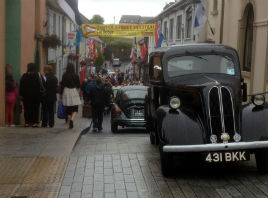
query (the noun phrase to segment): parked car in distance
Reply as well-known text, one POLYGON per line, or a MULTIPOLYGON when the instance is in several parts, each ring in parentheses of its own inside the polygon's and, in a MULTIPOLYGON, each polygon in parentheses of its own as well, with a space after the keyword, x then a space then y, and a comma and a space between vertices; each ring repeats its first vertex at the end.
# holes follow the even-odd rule
POLYGON ((144 86, 126 86, 118 90, 111 110, 111 131, 115 134, 118 130, 118 126, 127 127, 145 127, 146 125, 144 117, 144 111, 145 97, 148 91, 148 87, 144 86))
POLYGON ((194 153, 207 163, 224 163, 245 161, 250 160, 250 154, 255 154, 257 168, 260 173, 267 173, 268 169, 268 106, 265 100, 266 93, 247 95, 247 85, 242 78, 239 60, 236 50, 230 47, 221 45, 201 44, 191 44, 164 48, 160 48, 150 55, 149 68, 150 83, 146 97, 145 114, 147 125, 147 130, 150 131, 150 140, 152 144, 158 144, 159 146, 162 170, 163 175, 170 176, 173 174, 173 156, 178 155, 183 157, 194 153))
POLYGON ((120 67, 121 65, 121 63, 119 59, 118 58, 114 58, 116 59, 113 59, 112 63, 113 67, 120 67))

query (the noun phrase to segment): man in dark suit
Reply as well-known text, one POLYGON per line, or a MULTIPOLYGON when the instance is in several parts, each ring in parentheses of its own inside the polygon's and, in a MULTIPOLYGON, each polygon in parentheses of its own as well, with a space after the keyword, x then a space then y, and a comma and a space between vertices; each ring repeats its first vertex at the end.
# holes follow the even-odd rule
POLYGON ((109 98, 102 83, 101 79, 97 79, 96 81, 96 85, 90 92, 90 96, 92 108, 93 127, 93 131, 96 132, 97 130, 100 131, 102 130, 103 115, 104 111, 105 105, 109 104, 109 98))
POLYGON ((45 81, 45 82, 44 86, 46 91, 45 90, 45 95, 43 96, 42 105, 43 116, 42 123, 42 127, 46 127, 49 125, 50 128, 54 127, 55 120, 54 115, 55 114, 54 110, 54 106, 57 99, 56 95, 57 91, 58 81, 54 74, 53 73, 52 67, 49 65, 47 67, 46 65, 44 69, 45 77, 44 75, 45 81))

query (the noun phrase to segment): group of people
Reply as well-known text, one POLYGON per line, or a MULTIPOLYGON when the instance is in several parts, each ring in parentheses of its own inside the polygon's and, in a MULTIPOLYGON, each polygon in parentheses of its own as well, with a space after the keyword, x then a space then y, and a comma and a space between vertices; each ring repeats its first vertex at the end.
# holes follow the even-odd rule
POLYGON ((20 79, 19 87, 12 76, 12 66, 7 64, 6 69, 5 83, 6 89, 5 95, 6 101, 6 126, 14 127, 14 116, 15 108, 20 106, 20 112, 24 112, 24 127, 39 127, 40 120, 42 121, 41 127, 54 127, 55 123, 55 106, 57 99, 57 93, 59 93, 67 112, 69 124, 69 128, 73 128, 73 121, 78 111, 78 105, 81 104, 80 97, 78 91, 80 87, 80 83, 78 75, 75 74, 74 65, 72 64, 68 64, 67 69, 62 79, 62 83, 58 83, 58 80, 54 74, 52 66, 48 65, 44 67, 44 75, 37 71, 37 67, 35 63, 29 63, 27 66, 27 70, 20 79), (16 105, 17 97, 20 97, 21 105, 16 105), (42 106, 42 119, 40 119, 40 105, 42 106))
POLYGON ((111 84, 107 82, 103 82, 102 79, 97 76, 93 80, 89 79, 86 84, 80 85, 80 81, 79 77, 75 72, 74 64, 69 63, 67 66, 66 71, 63 75, 60 84, 54 74, 52 66, 48 65, 44 67, 44 75, 37 71, 37 66, 33 63, 29 63, 27 66, 27 70, 20 79, 19 87, 12 76, 12 65, 6 65, 6 75, 5 79, 6 85, 6 126, 14 127, 14 114, 16 106, 19 106, 24 114, 25 127, 39 127, 40 119, 42 122, 40 127, 54 127, 55 123, 55 106, 57 99, 57 92, 65 108, 67 117, 66 119, 71 130, 74 126, 74 121, 77 114, 79 105, 82 103, 80 98, 79 89, 81 88, 83 91, 85 101, 90 101, 92 106, 93 128, 94 131, 101 131, 102 129, 103 114, 105 106, 109 106, 111 101, 112 93, 113 93, 111 84), (20 97, 21 105, 16 105, 17 98, 20 97), (41 120, 40 117, 40 104, 42 109, 41 120))

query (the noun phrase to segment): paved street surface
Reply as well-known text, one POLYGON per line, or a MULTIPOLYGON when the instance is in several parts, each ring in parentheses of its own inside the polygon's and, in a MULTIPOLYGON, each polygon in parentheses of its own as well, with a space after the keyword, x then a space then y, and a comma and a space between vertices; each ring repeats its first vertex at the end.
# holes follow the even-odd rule
POLYGON ((81 131, 89 125, 89 119, 84 119, 79 116, 80 118, 76 120, 74 130, 68 130, 64 120, 57 120, 55 128, 52 129, 15 127, 13 128, 0 128, 0 198, 9 198, 12 196, 27 196, 27 198, 56 198, 58 194, 67 164, 69 160, 69 157, 81 131))
POLYGON ((255 198, 253 197, 263 198, 268 197, 268 176, 261 176, 256 172, 254 156, 251 161, 246 163, 229 165, 208 165, 194 159, 180 164, 176 164, 175 173, 175 177, 167 179, 163 177, 161 173, 158 149, 150 144, 148 134, 143 130, 129 130, 125 129, 118 134, 112 134, 110 131, 109 119, 106 117, 104 129, 103 133, 89 133, 81 137, 71 155, 63 180, 60 192, 58 198, 92 198, 112 197, 121 198, 134 198, 138 197, 143 198, 167 198, 171 197, 180 198, 195 198, 215 198, 219 197, 226 198, 237 198, 241 197, 255 198))

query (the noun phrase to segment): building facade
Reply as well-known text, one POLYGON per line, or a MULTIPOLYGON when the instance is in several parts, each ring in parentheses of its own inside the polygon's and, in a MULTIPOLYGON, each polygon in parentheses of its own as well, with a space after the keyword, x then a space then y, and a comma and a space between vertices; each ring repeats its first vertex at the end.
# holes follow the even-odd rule
POLYGON ((242 73, 243 76, 248 85, 248 92, 251 94, 268 91, 268 62, 267 58, 268 48, 268 0, 238 0, 234 1, 222 0, 209 0, 207 1, 208 21, 215 31, 215 35, 209 35, 216 43, 220 43, 231 46, 237 50, 240 58, 242 73))
MULTIPOLYGON (((47 53, 47 64, 50 64, 54 66, 54 70, 55 74, 60 81, 63 74, 66 69, 68 62, 72 62, 72 57, 76 57, 76 48, 74 45, 74 40, 76 36, 76 32, 79 26, 77 24, 74 18, 70 18, 68 14, 61 8, 57 1, 47 0, 47 20, 46 31, 48 35, 56 35, 61 41, 61 45, 54 49, 52 48, 48 48, 47 53)), ((67 3, 64 5, 69 6, 71 13, 73 9, 67 3)), ((76 61, 73 62, 77 65, 76 61)))
POLYGON ((0 1, 0 28, 1 26, 0 33, 0 80, 0 103, 0 126, 4 126, 5 122, 5 102, 4 104, 5 98, 5 86, 2 79, 5 79, 5 39, 5 1, 0 1))
MULTIPOLYGON (((46 19, 45 13, 46 11, 46 0, 29 0, 25 1, 21 0, 2 0, 0 3, 1 14, 0 24, 1 22, 0 38, 1 42, 0 53, 0 59, 1 63, 0 72, 1 77, 0 80, 0 126, 4 126, 5 116, 4 117, 5 109, 5 65, 8 64, 12 65, 13 71, 13 75, 16 82, 19 86, 19 81, 21 76, 27 69, 27 64, 31 62, 35 62, 38 66, 38 70, 42 69, 44 65, 45 55, 39 35, 45 35, 45 30, 44 26, 46 19)), ((19 113, 17 110, 15 113, 15 122, 19 124, 19 113)))

